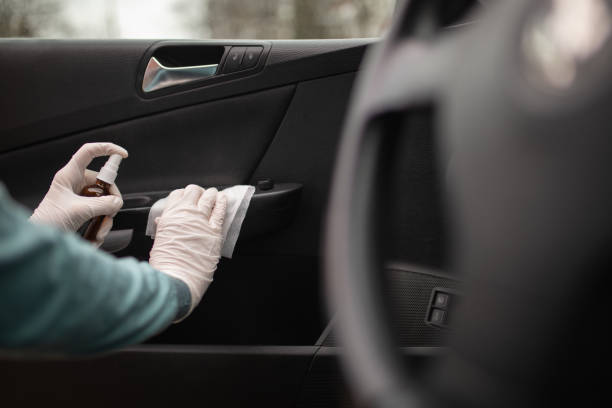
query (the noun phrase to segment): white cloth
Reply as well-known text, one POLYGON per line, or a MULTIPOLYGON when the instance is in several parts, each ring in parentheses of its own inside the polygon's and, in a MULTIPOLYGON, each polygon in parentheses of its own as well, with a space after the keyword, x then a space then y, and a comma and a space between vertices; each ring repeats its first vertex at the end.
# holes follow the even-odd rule
MULTIPOLYGON (((222 236, 224 240, 221 255, 227 258, 231 258, 234 250, 235 245, 238 239, 241 227, 247 212, 252 197, 255 191, 255 187, 246 185, 239 185, 222 190, 227 198, 227 207, 222 232, 222 236)), ((151 208, 148 218, 145 234, 153 238, 155 237, 157 225, 154 220, 161 215, 167 204, 167 197, 157 201, 151 208)))

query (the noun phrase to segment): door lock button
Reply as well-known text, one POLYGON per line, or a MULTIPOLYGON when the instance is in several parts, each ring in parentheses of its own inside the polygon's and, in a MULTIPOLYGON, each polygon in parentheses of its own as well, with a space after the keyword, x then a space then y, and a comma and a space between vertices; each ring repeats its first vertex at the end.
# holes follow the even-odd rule
POLYGON ((434 302, 434 306, 437 307, 441 308, 445 308, 448 306, 449 296, 448 294, 441 292, 437 292, 435 296, 434 302))
POLYGON ((247 49, 247 47, 232 47, 229 52, 226 59, 222 73, 226 74, 231 73, 238 71, 243 68, 241 65, 243 61, 244 56, 247 49))
POLYGON ((248 69, 256 66, 262 53, 263 49, 262 47, 257 47, 253 46, 247 48, 242 61, 241 69, 248 69))
POLYGON ((449 325, 449 317, 452 318, 452 313, 451 308, 453 308, 460 297, 459 293, 454 290, 445 288, 433 288, 425 318, 427 324, 440 328, 447 328, 449 325))
POLYGON ((438 309, 433 309, 430 316, 430 320, 432 324, 441 325, 445 325, 446 321, 446 313, 444 310, 438 309))

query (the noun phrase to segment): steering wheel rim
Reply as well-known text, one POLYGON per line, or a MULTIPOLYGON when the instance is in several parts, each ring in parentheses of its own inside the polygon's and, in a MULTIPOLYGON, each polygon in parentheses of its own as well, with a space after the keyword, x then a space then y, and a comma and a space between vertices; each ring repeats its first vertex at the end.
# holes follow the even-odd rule
POLYGON ((380 152, 382 148, 377 121, 382 115, 428 101, 434 93, 442 73, 438 68, 446 66, 441 60, 451 57, 447 53, 431 54, 432 49, 423 42, 413 40, 417 37, 429 38, 436 30, 432 20, 430 1, 406 1, 397 13, 400 24, 394 24, 386 40, 368 55, 353 98, 353 102, 343 134, 333 185, 332 199, 327 218, 326 245, 327 292, 331 310, 339 314, 338 325, 340 343, 344 345, 349 358, 345 358, 351 385, 360 400, 375 406, 421 406, 425 398, 415 387, 406 388, 409 378, 394 349, 393 337, 386 319, 380 289, 381 283, 371 271, 378 270, 380 263, 373 237, 377 236, 377 226, 373 222, 379 211, 375 188, 379 183, 375 180, 380 152), (419 79, 400 89, 393 85, 400 80, 402 60, 410 60, 420 54, 427 54, 432 63, 412 72, 419 79), (376 81, 382 71, 388 75, 385 81, 376 81), (390 67, 381 65, 379 61, 391 59, 390 67))
MULTIPOLYGON (((377 246, 380 212, 380 155, 383 148, 381 118, 385 115, 445 99, 456 102, 461 90, 450 95, 446 88, 465 89, 461 84, 449 86, 458 58, 464 58, 465 42, 460 47, 461 38, 453 36, 440 40, 435 24, 426 24, 432 16, 424 1, 412 1, 405 4, 396 23, 383 43, 369 53, 358 81, 341 140, 326 227, 325 260, 327 297, 331 311, 335 314, 337 335, 344 350, 343 361, 351 388, 361 402, 373 406, 428 406, 431 401, 418 379, 402 364, 394 343, 381 292, 380 256, 377 246), (406 67, 410 67, 411 81, 405 81, 406 67)), ((525 60, 512 54, 531 15, 539 16, 544 5, 523 0, 495 5, 497 27, 485 24, 478 35, 492 33, 512 56, 489 52, 493 67, 500 68, 500 74, 490 74, 491 80, 506 81, 498 99, 509 99, 509 114, 517 123, 516 128, 510 123, 501 140, 514 148, 511 130, 521 128, 521 149, 529 145, 543 128, 560 134, 566 130, 551 122, 551 117, 570 112, 578 118, 589 108, 589 98, 596 94, 603 98, 601 90, 594 92, 596 85, 581 81, 568 93, 539 89, 541 84, 530 83, 524 72, 525 60), (502 18, 505 14, 510 16, 505 23, 502 18)), ((563 169, 561 161, 533 165, 523 160, 516 150, 518 163, 544 176, 535 182, 527 181, 509 201, 525 212, 522 223, 537 221, 537 215, 545 215, 547 199, 537 195, 534 206, 521 196, 521 191, 534 191, 541 183, 558 184, 550 173, 563 169)), ((477 293, 468 310, 498 294, 503 297, 503 291, 492 286, 509 277, 499 273, 492 280, 480 264, 470 278, 480 283, 472 285, 472 294, 477 293)), ((475 237, 484 224, 476 219, 475 226, 462 224, 459 236, 466 239, 471 258, 462 260, 457 267, 462 273, 471 268, 474 260, 475 237)), ((603 204, 596 209, 600 225, 587 231, 593 235, 579 243, 581 250, 600 243, 612 221, 602 210, 603 204)), ((561 294, 569 284, 572 271, 556 258, 554 263, 565 283, 539 295, 554 304, 560 304, 561 294)), ((550 283, 551 276, 539 276, 530 282, 529 273, 538 274, 535 266, 521 264, 525 259, 506 263, 526 270, 517 276, 517 282, 543 288, 550 283)), ((492 323, 495 311, 516 322, 528 315, 529 311, 496 304, 483 320, 492 323)), ((494 363, 510 364, 518 349, 501 346, 502 339, 495 338, 490 348, 497 348, 503 357, 497 357, 491 352, 485 357, 494 363)), ((457 208, 472 217, 476 207, 466 193, 460 192, 457 208)), ((612 168, 602 160, 579 172, 586 180, 606 168, 612 174, 612 168)), ((531 328, 539 340, 551 340, 552 329, 545 325, 531 328)), ((576 263, 585 251, 571 250, 561 256, 568 265, 576 263)), ((518 286, 515 302, 533 305, 535 300, 518 286)), ((492 246, 500 262, 509 258, 501 239, 492 246)), ((454 176, 457 186, 482 193, 482 189, 467 182, 465 177, 454 176)), ((542 349, 526 350, 526 361, 536 362, 542 349)), ((599 148, 612 149, 603 138, 606 130, 602 128, 598 135, 599 148)), ((612 191, 606 187, 602 194, 605 204, 612 206, 612 191)), ((498 170, 494 172, 501 179, 514 180, 509 170, 498 170)), ((569 210, 565 209, 549 219, 562 223, 569 210)), ((465 343, 476 338, 467 330, 458 337, 465 343)), ((572 156, 570 142, 558 155, 572 156)), ((542 320, 554 316, 554 310, 540 312, 542 320)), ((561 186, 558 191, 549 189, 558 198, 563 196, 561 186)), ((577 209, 586 206, 584 202, 571 203, 577 209)), ((568 241, 558 241, 559 248, 567 248, 568 241)), ((446 140, 448 146, 454 144, 454 140, 446 140)), ((467 326, 476 327, 469 319, 467 326)), ((464 157, 474 157, 469 151, 464 157)))

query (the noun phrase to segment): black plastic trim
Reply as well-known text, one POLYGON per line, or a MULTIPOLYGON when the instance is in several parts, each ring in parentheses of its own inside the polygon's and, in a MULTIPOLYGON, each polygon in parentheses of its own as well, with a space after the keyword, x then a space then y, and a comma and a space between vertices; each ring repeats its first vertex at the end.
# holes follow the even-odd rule
MULTIPOLYGON (((355 40, 316 40, 270 41, 269 56, 261 57, 257 67, 267 61, 262 70, 253 74, 249 71, 228 75, 222 82, 206 83, 206 86, 191 87, 187 85, 167 90, 168 94, 148 98, 136 91, 143 80, 138 73, 147 57, 137 56, 140 47, 149 57, 158 46, 165 44, 240 45, 241 41, 180 41, 174 42, 142 40, 138 41, 108 40, 0 40, 0 55, 13 55, 11 63, 0 69, 0 74, 6 73, 13 82, 13 95, 0 96, 0 104, 14 104, 13 97, 22 98, 21 105, 35 101, 31 92, 17 92, 17 89, 37 89, 44 94, 36 99, 37 109, 47 111, 46 104, 56 107, 53 114, 47 117, 29 114, 0 123, 0 152, 13 151, 45 141, 176 109, 202 103, 255 92, 299 82, 351 72, 358 70, 367 47, 378 40, 372 39, 355 40), (94 56, 85 61, 90 65, 73 68, 73 72, 61 72, 51 69, 44 76, 45 83, 38 83, 36 67, 27 67, 39 54, 58 65, 73 67, 72 61, 85 51, 94 56), (98 75, 98 82, 107 85, 96 89, 96 93, 91 93, 77 104, 59 95, 61 82, 71 77, 71 86, 81 90, 92 81, 91 75, 98 75), (132 84, 128 89, 119 84, 128 82, 132 84), (17 60, 14 51, 19 51, 17 60)), ((254 41, 245 41, 244 45, 261 45, 254 41)))
POLYGON ((310 347, 206 346, 139 346, 95 358, 31 360, 0 360, 0 380, 3 385, 2 403, 6 406, 119 407, 165 406, 172 407, 197 405, 201 406, 233 408, 249 406, 255 407, 284 408, 294 404, 316 348, 310 347))

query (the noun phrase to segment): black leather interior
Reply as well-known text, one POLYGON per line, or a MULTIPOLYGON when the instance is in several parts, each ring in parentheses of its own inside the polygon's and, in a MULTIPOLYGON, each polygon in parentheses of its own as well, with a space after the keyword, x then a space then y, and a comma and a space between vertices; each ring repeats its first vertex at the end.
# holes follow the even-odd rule
MULTIPOLYGON (((149 48, 166 42, 146 40, 131 41, 11 40, 0 40, 0 76, 3 82, 3 91, 0 95, 0 105, 4 114, 0 127, 0 151, 6 151, 52 138, 163 111, 298 82, 311 79, 355 71, 370 40, 359 40, 272 42, 265 69, 256 75, 249 76, 208 87, 198 88, 154 99, 145 99, 139 96, 137 78, 142 61, 149 48)), ((201 46, 224 44, 240 44, 236 41, 216 42, 200 42, 201 46)))
MULTIPOLYGON (((33 207, 42 199, 53 175, 83 143, 94 141, 111 141, 124 147, 132 154, 122 164, 118 183, 123 193, 132 193, 172 189, 192 183, 207 186, 233 185, 246 183, 273 138, 289 104, 294 91, 294 85, 287 86, 169 111, 123 122, 60 138, 4 153, 0 157, 0 171, 3 180, 13 195, 26 205, 33 207), (35 169, 39 175, 24 185, 22 176, 32 171, 32 160, 35 160, 35 169)), ((98 168, 103 164, 103 160, 92 163, 91 168, 98 168)))
MULTIPOLYGON (((4 116, 0 126, 0 178, 15 199, 32 210, 43 196, 53 176, 83 142, 112 141, 127 148, 131 156, 122 163, 117 183, 134 208, 141 193, 168 191, 193 182, 207 187, 251 183, 270 178, 276 183, 299 183, 301 191, 293 219, 283 228, 251 239, 240 239, 232 259, 221 262, 214 281, 199 307, 181 324, 173 326, 149 341, 149 345, 94 360, 63 362, 48 361, 0 362, 0 380, 12 390, 4 395, 9 405, 41 402, 50 398, 67 406, 81 406, 86 398, 89 406, 197 401, 209 406, 288 406, 316 400, 310 393, 319 376, 316 366, 310 377, 314 357, 332 345, 317 342, 330 321, 322 299, 320 264, 321 232, 338 140, 357 70, 370 40, 288 41, 261 42, 270 48, 263 69, 252 74, 186 87, 178 87, 163 95, 144 97, 138 92, 139 69, 155 47, 176 43, 161 41, 90 41, 0 40, 0 75, 3 85, 0 102, 4 116)), ((397 204, 408 202, 406 194, 422 195, 416 205, 426 206, 427 219, 436 221, 435 206, 427 206, 433 199, 425 185, 434 177, 428 170, 431 158, 426 155, 412 167, 402 169, 399 183, 412 183, 397 204)), ((435 223, 423 234, 400 241, 416 245, 413 256, 432 248, 422 260, 439 266, 435 223)), ((136 227, 131 243, 116 254, 147 260, 152 241, 136 227)), ((419 158, 421 149, 427 153, 427 127, 421 136, 405 147, 419 158)), ((337 357, 333 353, 324 360, 333 366, 337 357)), ((402 226, 395 234, 415 234, 402 226)), ((320 406, 332 406, 333 399, 324 399, 320 406)), ((89 167, 96 170, 103 164, 99 159, 89 167)), ((124 225, 125 217, 117 216, 117 226, 124 225)), ((338 387, 336 381, 328 381, 324 387, 338 387)), ((240 43, 216 41, 223 47, 240 43)), ((395 247, 390 255, 406 252, 395 247)), ((189 42, 203 47, 211 42, 189 42)), ((422 215, 415 207, 413 218, 422 215)))

